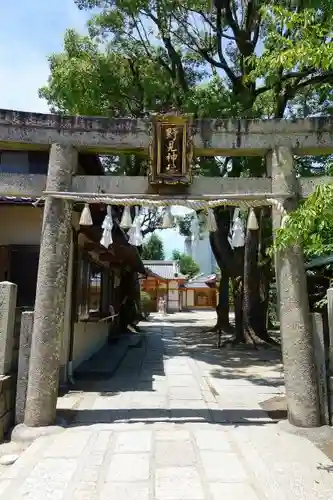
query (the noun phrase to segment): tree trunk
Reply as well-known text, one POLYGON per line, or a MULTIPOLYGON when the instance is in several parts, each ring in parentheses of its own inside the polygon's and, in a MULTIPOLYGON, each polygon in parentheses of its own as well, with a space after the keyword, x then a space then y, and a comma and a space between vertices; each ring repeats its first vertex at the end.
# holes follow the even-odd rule
POLYGON ((260 281, 258 263, 259 230, 248 229, 246 234, 244 256, 244 297, 243 301, 244 311, 244 337, 243 341, 247 343, 254 343, 256 334, 260 335, 260 321, 259 317, 260 297, 260 281))
POLYGON ((234 248, 233 255, 233 274, 232 278, 233 290, 234 305, 235 317, 235 343, 244 343, 243 312, 243 307, 244 285, 244 250, 243 246, 238 248, 234 248))
POLYGON ((137 308, 136 306, 137 296, 136 273, 132 272, 123 272, 121 277, 120 288, 120 295, 119 324, 119 333, 126 333, 128 330, 127 326, 135 324, 137 317, 137 308))
MULTIPOLYGON (((255 343, 259 339, 265 342, 274 343, 267 333, 267 319, 268 293, 269 279, 267 279, 267 268, 259 267, 259 260, 260 256, 259 251, 260 229, 256 230, 247 229, 245 245, 244 270, 244 342, 255 343), (263 272, 266 271, 266 276, 263 272)), ((261 209, 257 207, 254 211, 258 221, 262 224, 261 209)))
POLYGON ((224 207, 220 207, 215 210, 215 216, 217 227, 217 231, 210 234, 210 242, 213 254, 221 272, 221 279, 219 289, 219 303, 216 309, 217 315, 217 322, 214 328, 215 330, 219 329, 229 331, 230 329, 229 316, 229 280, 233 257, 233 252, 228 239, 230 224, 230 217, 231 213, 229 208, 224 207))
POLYGON ((219 286, 219 298, 218 303, 216 309, 217 315, 217 319, 216 330, 230 330, 229 313, 230 309, 229 300, 229 276, 227 272, 221 270, 221 276, 219 286))

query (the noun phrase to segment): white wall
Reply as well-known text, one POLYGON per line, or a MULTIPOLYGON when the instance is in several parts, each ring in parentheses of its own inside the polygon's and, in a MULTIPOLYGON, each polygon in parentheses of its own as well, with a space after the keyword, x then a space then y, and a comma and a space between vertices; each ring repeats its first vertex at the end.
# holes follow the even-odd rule
POLYGON ((216 270, 216 262, 211 249, 208 233, 203 235, 203 239, 200 239, 192 242, 192 256, 194 260, 200 267, 200 273, 207 275, 214 273, 216 270))
POLYGON ((88 359, 106 343, 108 335, 108 326, 106 322, 77 322, 74 326, 74 335, 73 358, 73 369, 75 369, 84 361, 88 359))
POLYGON ((188 290, 186 291, 187 297, 187 302, 186 304, 189 308, 194 306, 194 290, 188 290))
POLYGON ((192 256, 192 241, 191 237, 186 237, 184 243, 184 253, 187 255, 192 256))
POLYGON ((178 311, 179 309, 179 289, 178 282, 176 281, 170 281, 168 287, 168 310, 173 311, 178 311))

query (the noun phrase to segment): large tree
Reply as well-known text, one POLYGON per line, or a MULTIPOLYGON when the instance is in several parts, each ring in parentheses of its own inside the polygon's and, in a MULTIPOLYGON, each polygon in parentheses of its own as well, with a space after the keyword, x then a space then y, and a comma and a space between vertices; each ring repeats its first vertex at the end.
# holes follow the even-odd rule
MULTIPOLYGON (((65 112, 101 115, 141 117, 152 111, 163 111, 175 106, 182 111, 193 112, 197 116, 228 118, 274 117, 279 118, 294 113, 296 103, 298 117, 309 113, 298 105, 307 92, 317 97, 325 106, 330 97, 332 76, 331 9, 329 1, 319 6, 315 1, 210 0, 76 0, 80 9, 94 9, 89 25, 89 36, 83 37, 70 30, 65 35, 64 53, 50 56, 51 74, 47 86, 40 92, 55 109, 65 112)), ((211 235, 212 248, 222 275, 218 328, 228 327, 227 304, 229 279, 233 281, 235 297, 237 340, 249 340, 258 336, 269 341, 266 329, 267 284, 270 280, 270 264, 264 250, 272 237, 267 221, 271 215, 267 209, 257 212, 260 230, 247 232, 245 249, 233 249, 228 240, 232 208, 215 210, 218 231, 211 235)), ((263 159, 238 158, 234 159, 200 158, 200 175, 261 176, 265 174, 265 163, 263 159)), ((146 167, 145 159, 129 155, 120 162, 122 174, 142 175, 146 167)), ((299 162, 299 169, 312 172, 311 162, 299 162)))
POLYGON ((165 258, 164 247, 162 239, 154 233, 152 233, 148 240, 144 241, 142 247, 142 251, 141 255, 142 259, 147 260, 164 260, 165 258))
POLYGON ((184 253, 182 253, 178 250, 174 249, 176 250, 173 250, 172 255, 173 260, 174 260, 178 261, 179 265, 180 273, 188 277, 188 278, 192 278, 199 274, 199 270, 200 272, 200 267, 194 260, 191 256, 184 253))

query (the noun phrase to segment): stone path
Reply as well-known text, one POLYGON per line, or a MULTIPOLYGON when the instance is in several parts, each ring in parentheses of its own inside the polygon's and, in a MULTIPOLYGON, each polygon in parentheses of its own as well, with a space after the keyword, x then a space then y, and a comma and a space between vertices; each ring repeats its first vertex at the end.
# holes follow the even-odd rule
POLYGON ((172 321, 158 320, 149 324, 149 332, 140 346, 129 350, 121 365, 110 380, 79 381, 78 390, 59 399, 59 408, 72 424, 58 435, 38 439, 13 465, 5 468, 0 478, 0 500, 172 500, 324 500, 332 498, 333 484, 333 463, 308 440, 284 432, 261 408, 260 403, 284 391, 278 354, 271 351, 248 352, 213 349, 211 337, 197 332, 210 319, 208 315, 192 315, 178 314, 171 317, 172 321))

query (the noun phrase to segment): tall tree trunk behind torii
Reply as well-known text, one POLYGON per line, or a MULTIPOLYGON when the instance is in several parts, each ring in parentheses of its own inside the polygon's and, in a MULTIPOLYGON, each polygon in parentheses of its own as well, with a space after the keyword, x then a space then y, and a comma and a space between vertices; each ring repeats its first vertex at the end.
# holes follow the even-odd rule
MULTIPOLYGON (((254 343, 259 339, 272 343, 267 331, 267 324, 268 290, 270 279, 268 271, 269 263, 261 267, 261 253, 267 251, 261 236, 263 219, 260 208, 254 209, 261 229, 247 231, 244 247, 232 249, 228 240, 231 216, 233 209, 229 208, 220 208, 215 210, 215 216, 218 230, 210 235, 210 240, 213 253, 221 271, 220 296, 220 302, 217 308, 217 323, 214 329, 220 329, 226 333, 229 329, 229 291, 226 287, 232 279, 235 314, 235 341, 241 343, 254 343)), ((265 216, 269 215, 265 210, 265 216)))
POLYGON ((233 256, 233 252, 228 239, 230 224, 230 209, 223 207, 221 207, 215 210, 215 217, 218 231, 210 233, 210 242, 213 254, 221 273, 221 279, 219 289, 219 303, 216 308, 217 316, 217 322, 215 328, 228 331, 230 329, 229 318, 229 282, 233 256))

